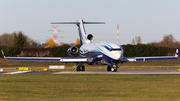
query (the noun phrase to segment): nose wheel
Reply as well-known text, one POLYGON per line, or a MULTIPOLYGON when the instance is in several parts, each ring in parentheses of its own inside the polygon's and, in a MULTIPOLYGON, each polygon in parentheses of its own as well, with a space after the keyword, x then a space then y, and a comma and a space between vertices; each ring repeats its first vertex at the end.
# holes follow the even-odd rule
POLYGON ((109 71, 116 72, 117 70, 117 66, 115 65, 112 66, 108 65, 107 67, 107 71, 109 71))

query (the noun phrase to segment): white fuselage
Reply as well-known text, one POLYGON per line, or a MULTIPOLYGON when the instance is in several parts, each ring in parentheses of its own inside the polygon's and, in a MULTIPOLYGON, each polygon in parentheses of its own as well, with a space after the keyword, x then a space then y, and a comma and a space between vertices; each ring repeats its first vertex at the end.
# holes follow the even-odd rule
POLYGON ((93 43, 83 44, 79 50, 81 56, 83 57, 87 56, 86 57, 88 56, 95 57, 94 61, 89 64, 94 65, 96 64, 99 65, 113 64, 117 64, 122 60, 123 56, 123 49, 119 44, 115 43, 111 43, 113 42, 109 43, 93 43))

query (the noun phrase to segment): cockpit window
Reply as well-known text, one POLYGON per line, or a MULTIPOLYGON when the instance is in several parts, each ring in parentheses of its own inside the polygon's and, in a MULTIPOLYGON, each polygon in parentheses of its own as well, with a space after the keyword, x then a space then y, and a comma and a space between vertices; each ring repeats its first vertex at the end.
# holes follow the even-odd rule
POLYGON ((121 51, 121 49, 117 48, 119 49, 110 49, 110 51, 121 51))

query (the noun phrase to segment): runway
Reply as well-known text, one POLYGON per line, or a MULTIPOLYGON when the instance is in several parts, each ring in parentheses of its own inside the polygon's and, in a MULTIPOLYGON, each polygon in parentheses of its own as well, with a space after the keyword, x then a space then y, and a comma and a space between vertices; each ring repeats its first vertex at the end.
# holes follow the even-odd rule
POLYGON ((119 71, 115 72, 99 71, 63 71, 59 72, 47 71, 42 71, 40 72, 36 71, 34 72, 24 71, 8 72, 0 72, 0 74, 119 74, 134 75, 179 75, 180 73, 180 71, 146 71, 140 70, 142 71, 119 71))

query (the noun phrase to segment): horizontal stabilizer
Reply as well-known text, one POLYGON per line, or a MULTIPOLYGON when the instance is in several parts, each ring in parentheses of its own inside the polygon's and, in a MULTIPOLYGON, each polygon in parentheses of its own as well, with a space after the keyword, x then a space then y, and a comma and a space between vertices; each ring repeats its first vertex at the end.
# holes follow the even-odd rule
POLYGON ((80 22, 51 22, 51 24, 80 24, 80 22))
POLYGON ((105 22, 82 22, 85 24, 105 24, 105 22))
MULTIPOLYGON (((51 24, 80 24, 80 22, 51 22, 51 24)), ((83 24, 105 24, 105 22, 83 22, 83 24)))
POLYGON ((105 22, 86 22, 82 20, 84 19, 81 19, 76 22, 53 22, 50 24, 76 24, 78 27, 79 35, 80 39, 80 43, 81 45, 85 43, 91 43, 91 39, 90 41, 87 37, 88 35, 86 33, 85 29, 84 24, 105 24, 105 22))

